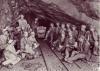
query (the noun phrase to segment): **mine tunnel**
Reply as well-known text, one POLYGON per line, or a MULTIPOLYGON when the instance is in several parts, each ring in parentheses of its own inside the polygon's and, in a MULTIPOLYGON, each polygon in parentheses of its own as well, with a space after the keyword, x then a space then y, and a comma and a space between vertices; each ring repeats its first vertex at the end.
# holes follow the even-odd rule
POLYGON ((41 0, 0 0, 0 71, 10 71, 8 70, 15 71, 99 71, 100 69, 99 53, 100 49, 100 35, 99 30, 100 32, 100 26, 99 22, 100 18, 100 13, 96 6, 98 6, 99 0, 94 1, 92 0, 41 0))

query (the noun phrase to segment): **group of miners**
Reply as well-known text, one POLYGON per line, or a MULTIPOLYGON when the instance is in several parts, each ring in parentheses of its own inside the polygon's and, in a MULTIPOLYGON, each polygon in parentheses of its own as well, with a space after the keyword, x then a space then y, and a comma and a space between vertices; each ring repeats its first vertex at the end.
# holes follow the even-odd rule
POLYGON ((39 56, 38 50, 39 44, 36 39, 35 36, 35 32, 31 29, 29 24, 28 24, 26 19, 24 19, 24 15, 20 15, 19 19, 17 21, 16 26, 12 26, 11 24, 11 26, 7 26, 3 29, 1 34, 0 37, 0 61, 1 65, 7 67, 11 67, 16 64, 23 59, 31 59, 35 58, 39 56))
POLYGON ((59 24, 61 23, 57 23, 55 24, 51 23, 50 26, 50 27, 46 34, 45 40, 48 40, 50 44, 52 50, 56 50, 60 52, 63 56, 63 61, 65 61, 71 63, 72 63, 77 60, 81 59, 87 61, 87 60, 90 61, 90 60, 93 54, 94 55, 99 55, 99 38, 94 26, 92 25, 84 25, 86 24, 79 25, 77 26, 70 23, 64 24, 66 23, 59 24))
MULTIPOLYGON (((74 63, 72 62, 79 59, 83 59, 90 60, 92 55, 98 55, 99 50, 99 38, 94 26, 88 25, 88 26, 83 24, 78 26, 74 25, 70 23, 65 24, 65 23, 60 24, 62 23, 57 22, 56 24, 52 23, 50 23, 50 26, 46 33, 45 37, 44 41, 45 40, 49 41, 51 49, 59 51, 63 56, 64 61, 66 61, 70 63, 74 63)), ((36 25, 35 27, 34 25, 35 29, 31 28, 29 24, 28 24, 26 19, 24 19, 24 15, 20 15, 20 17, 17 21, 16 26, 7 26, 2 30, 2 34, 0 34, 0 61, 1 65, 8 67, 10 67, 14 65, 20 61, 20 60, 25 59, 31 59, 35 58, 39 56, 38 49, 39 45, 40 46, 36 39, 35 35, 36 33, 36 25)), ((35 23, 38 21, 37 17, 35 23)))

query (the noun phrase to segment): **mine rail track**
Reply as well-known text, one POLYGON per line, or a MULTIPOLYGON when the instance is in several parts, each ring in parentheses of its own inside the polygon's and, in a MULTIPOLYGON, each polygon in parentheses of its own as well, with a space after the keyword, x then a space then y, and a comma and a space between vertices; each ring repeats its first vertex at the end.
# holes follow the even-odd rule
MULTIPOLYGON (((65 67, 65 65, 57 55, 50 47, 51 46, 48 46, 48 43, 47 45, 49 48, 56 57, 66 70, 66 71, 70 71, 67 67, 66 65, 65 67)), ((43 58, 46 68, 47 71, 49 71, 49 68, 45 59, 44 55, 42 51, 42 48, 40 46, 39 48, 41 52, 41 54, 43 58)))
POLYGON ((61 63, 66 69, 68 71, 69 71, 69 70, 62 61, 54 51, 50 48, 51 50, 55 55, 61 63))
POLYGON ((41 48, 39 46, 39 50, 40 49, 43 60, 46 67, 46 70, 48 71, 48 67, 44 56, 41 48))
MULTIPOLYGON (((79 70, 83 70, 83 68, 81 64, 79 63, 81 62, 77 62, 71 63, 73 64, 63 61, 62 58, 63 56, 58 52, 56 50, 52 50, 51 46, 49 46, 51 45, 46 42, 42 41, 42 44, 48 45, 46 47, 46 49, 49 49, 50 53, 54 55, 53 56, 59 61, 59 65, 60 63, 65 70, 63 71, 74 71, 75 67, 76 68, 79 70), (73 68, 74 67, 74 69, 70 69, 73 68), (70 66, 71 64, 71 68, 70 66)), ((43 58, 46 68, 47 71, 49 71, 49 67, 50 68, 48 64, 48 60, 46 60, 46 57, 42 48, 40 48, 41 54, 43 58)), ((88 65, 87 62, 86 65, 88 65)), ((83 61, 82 62, 84 65, 83 61)), ((43 47, 43 46, 42 45, 42 47, 43 47)), ((44 47, 45 49, 45 46, 44 47)), ((90 67, 90 66, 89 65, 89 67, 90 67)))
MULTIPOLYGON (((63 62, 60 58, 55 51, 50 48, 51 50, 59 60, 62 64, 67 70, 68 71, 69 71, 65 64, 63 62)), ((77 67, 81 69, 81 68, 78 64, 74 62, 74 63, 77 67)))

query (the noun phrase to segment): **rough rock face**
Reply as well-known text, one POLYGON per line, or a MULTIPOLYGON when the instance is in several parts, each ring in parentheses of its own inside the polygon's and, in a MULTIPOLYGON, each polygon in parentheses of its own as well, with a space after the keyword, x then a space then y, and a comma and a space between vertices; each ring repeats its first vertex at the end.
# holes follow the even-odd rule
POLYGON ((0 0, 0 4, 1 2, 0 7, 0 29, 4 28, 5 26, 10 24, 11 23, 11 19, 12 17, 10 8, 8 4, 7 0, 0 0))
POLYGON ((79 15, 79 12, 85 13, 86 15, 94 19, 97 19, 98 18, 97 14, 99 13, 100 15, 100 11, 98 11, 98 9, 100 6, 100 1, 98 0, 93 1, 95 0, 42 0, 48 3, 52 3, 52 2, 58 5, 62 10, 66 11, 66 13, 68 13, 70 15, 74 14, 72 13, 76 14, 77 17, 77 12, 79 15), (90 14, 90 12, 91 12, 91 13, 90 14))
POLYGON ((56 4, 63 10, 68 14, 78 19, 80 18, 79 12, 78 11, 72 3, 71 3, 67 0, 43 0, 44 2, 51 3, 55 3, 56 4))

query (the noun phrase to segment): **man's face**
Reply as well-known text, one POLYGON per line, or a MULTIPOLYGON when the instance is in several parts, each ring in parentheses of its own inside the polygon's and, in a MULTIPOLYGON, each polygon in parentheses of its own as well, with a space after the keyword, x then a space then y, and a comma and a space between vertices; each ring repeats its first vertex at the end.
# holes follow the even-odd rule
POLYGON ((38 21, 38 18, 35 18, 35 21, 38 21))
POLYGON ((52 23, 49 25, 52 27, 54 27, 54 24, 52 23))
POLYGON ((61 23, 56 23, 57 26, 61 25, 59 24, 61 23))
POLYGON ((82 31, 85 31, 86 27, 85 25, 82 25, 81 28, 82 31))
POLYGON ((70 27, 70 23, 68 23, 67 22, 66 27, 70 27))
POLYGON ((62 24, 61 27, 64 28, 65 28, 65 24, 62 24))
POLYGON ((73 26, 72 29, 75 30, 76 30, 76 26, 73 26))
POLYGON ((21 19, 24 19, 24 16, 22 15, 20 15, 21 19))

